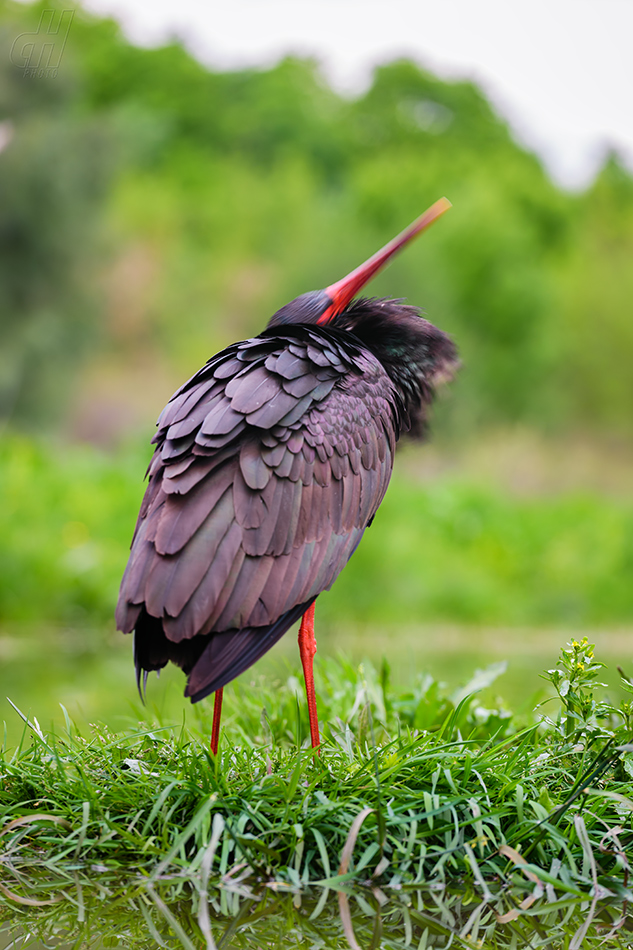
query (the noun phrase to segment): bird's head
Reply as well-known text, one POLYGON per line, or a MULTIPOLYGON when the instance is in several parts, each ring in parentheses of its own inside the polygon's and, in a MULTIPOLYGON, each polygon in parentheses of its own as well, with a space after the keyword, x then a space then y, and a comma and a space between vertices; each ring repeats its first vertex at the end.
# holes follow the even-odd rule
POLYGON ((351 333, 378 358, 394 383, 401 400, 404 415, 412 435, 423 434, 426 408, 432 399, 436 385, 452 376, 458 364, 456 350, 451 338, 421 317, 417 309, 398 300, 355 298, 359 291, 403 248, 415 237, 437 220, 452 204, 445 198, 441 198, 399 235, 344 278, 322 290, 301 295, 277 311, 270 320, 267 329, 290 324, 310 324, 351 333))
POLYGON ((414 238, 426 229, 452 206, 446 198, 441 198, 400 234, 344 278, 322 290, 305 293, 294 299, 275 313, 268 323, 268 327, 292 324, 336 325, 336 318, 343 313, 362 288, 403 248, 414 238))

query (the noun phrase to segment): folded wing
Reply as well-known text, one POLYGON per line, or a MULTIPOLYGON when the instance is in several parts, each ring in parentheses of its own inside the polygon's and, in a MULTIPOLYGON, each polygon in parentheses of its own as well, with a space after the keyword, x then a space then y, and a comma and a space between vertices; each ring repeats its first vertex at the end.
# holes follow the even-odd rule
POLYGON ((190 674, 187 692, 195 700, 225 684, 259 657, 294 622, 321 591, 329 588, 352 554, 385 493, 391 473, 395 439, 393 386, 375 357, 329 331, 301 326, 240 343, 217 355, 172 398, 159 419, 156 450, 149 468, 149 480, 117 606, 117 625, 124 631, 137 630, 137 667, 156 670, 172 658, 190 674))

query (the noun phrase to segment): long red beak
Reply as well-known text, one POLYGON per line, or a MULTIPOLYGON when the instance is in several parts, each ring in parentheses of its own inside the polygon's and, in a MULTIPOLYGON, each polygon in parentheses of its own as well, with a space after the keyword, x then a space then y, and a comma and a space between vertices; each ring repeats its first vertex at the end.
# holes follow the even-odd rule
POLYGON ((333 302, 318 319, 317 324, 325 324, 344 309, 365 284, 379 272, 390 260, 395 255, 415 237, 431 225, 453 205, 443 196, 409 226, 374 255, 344 278, 326 288, 326 292, 333 302))

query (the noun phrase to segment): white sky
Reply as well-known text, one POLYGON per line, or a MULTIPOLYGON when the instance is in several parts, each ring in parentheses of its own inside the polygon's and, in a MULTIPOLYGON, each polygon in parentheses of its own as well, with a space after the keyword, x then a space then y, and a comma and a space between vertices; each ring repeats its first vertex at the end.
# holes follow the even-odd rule
POLYGON ((367 87, 372 66, 405 54, 445 77, 464 77, 476 79, 511 124, 518 139, 540 154, 554 177, 569 188, 585 185, 595 173, 607 146, 615 146, 633 169, 633 0, 205 0, 83 0, 84 7, 96 13, 115 15, 132 41, 153 46, 176 34, 197 57, 212 67, 226 68, 273 63, 286 52, 317 56, 336 88, 353 93, 367 87))

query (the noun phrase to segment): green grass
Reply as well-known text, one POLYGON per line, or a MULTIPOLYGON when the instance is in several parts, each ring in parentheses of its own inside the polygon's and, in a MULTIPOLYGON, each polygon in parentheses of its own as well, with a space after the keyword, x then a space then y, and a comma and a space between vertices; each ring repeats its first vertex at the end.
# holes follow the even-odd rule
POLYGON ((282 935, 297 946, 445 947, 452 936, 454 947, 596 947, 609 935, 627 947, 628 851, 632 842, 630 784, 633 762, 630 703, 616 708, 598 695, 600 669, 586 640, 563 651, 558 668, 546 674, 561 700, 533 721, 519 719, 505 708, 482 708, 477 691, 493 679, 498 670, 481 671, 459 693, 449 696, 429 677, 405 694, 391 688, 387 669, 355 668, 332 659, 325 664, 318 693, 325 740, 320 757, 308 749, 304 702, 293 680, 265 695, 264 706, 240 688, 227 695, 227 716, 217 761, 208 750, 205 719, 196 732, 153 721, 119 734, 95 725, 89 735, 80 735, 70 720, 59 734, 44 734, 36 723, 25 724, 23 742, 3 754, 0 799, 0 917, 7 931, 86 946, 277 946, 282 935))
MULTIPOLYGON (((494 625, 541 625, 579 627, 600 624, 630 624, 633 613, 633 503, 589 492, 541 497, 515 497, 509 492, 454 478, 422 485, 396 475, 372 527, 331 592, 319 600, 319 615, 326 625, 346 619, 378 626, 397 623, 448 622, 494 625)), ((60 623, 77 627, 110 623, 143 489, 142 478, 150 448, 132 448, 110 456, 87 447, 47 445, 6 434, 0 446, 0 622, 60 623)))

